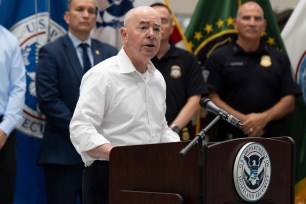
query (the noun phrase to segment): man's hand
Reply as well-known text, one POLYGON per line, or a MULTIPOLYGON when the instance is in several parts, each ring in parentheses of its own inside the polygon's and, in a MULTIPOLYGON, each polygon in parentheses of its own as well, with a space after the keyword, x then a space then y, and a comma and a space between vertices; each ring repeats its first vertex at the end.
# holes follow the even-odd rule
POLYGON ((113 147, 112 145, 107 143, 108 144, 104 144, 96 147, 86 152, 90 155, 90 156, 98 159, 104 158, 103 159, 109 160, 110 152, 113 147))
POLYGON ((7 138, 7 137, 6 133, 1 130, 0 131, 0 151, 2 149, 6 142, 7 138))
POLYGON ((267 124, 270 121, 268 121, 265 113, 252 113, 246 115, 243 122, 243 127, 242 129, 244 133, 250 137, 261 137, 264 133, 264 129, 267 124))

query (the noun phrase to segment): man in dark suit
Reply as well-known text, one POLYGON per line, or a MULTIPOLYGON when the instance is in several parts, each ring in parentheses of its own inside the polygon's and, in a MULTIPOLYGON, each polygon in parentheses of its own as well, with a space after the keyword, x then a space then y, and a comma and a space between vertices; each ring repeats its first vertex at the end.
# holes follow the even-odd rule
POLYGON ((38 161, 38 163, 44 167, 47 199, 47 203, 54 204, 75 204, 81 193, 82 173, 84 165, 79 155, 71 143, 69 132, 69 124, 79 96, 79 88, 83 74, 91 67, 100 62, 108 58, 117 54, 117 49, 109 45, 90 38, 90 33, 96 22, 96 8, 93 0, 68 0, 68 9, 65 13, 64 18, 69 27, 68 34, 59 38, 53 42, 42 47, 39 52, 39 57, 38 68, 36 74, 36 81, 37 97, 40 110, 46 117, 46 125, 42 141, 41 150, 38 161), (83 49, 82 44, 87 44, 83 49))

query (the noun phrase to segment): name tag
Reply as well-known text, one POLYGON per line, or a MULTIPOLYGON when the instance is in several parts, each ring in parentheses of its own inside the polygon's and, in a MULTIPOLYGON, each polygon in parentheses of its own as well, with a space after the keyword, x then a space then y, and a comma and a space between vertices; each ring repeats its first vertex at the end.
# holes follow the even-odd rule
POLYGON ((243 62, 230 62, 229 65, 232 66, 245 66, 245 63, 243 62))

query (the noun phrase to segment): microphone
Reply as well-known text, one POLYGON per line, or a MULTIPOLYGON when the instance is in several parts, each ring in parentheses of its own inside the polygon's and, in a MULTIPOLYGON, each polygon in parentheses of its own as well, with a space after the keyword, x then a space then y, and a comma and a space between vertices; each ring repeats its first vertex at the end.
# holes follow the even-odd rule
POLYGON ((236 118, 220 108, 214 104, 211 100, 206 98, 202 98, 200 101, 200 105, 205 109, 210 112, 211 112, 216 115, 220 115, 222 119, 237 127, 241 128, 243 126, 239 119, 236 118))

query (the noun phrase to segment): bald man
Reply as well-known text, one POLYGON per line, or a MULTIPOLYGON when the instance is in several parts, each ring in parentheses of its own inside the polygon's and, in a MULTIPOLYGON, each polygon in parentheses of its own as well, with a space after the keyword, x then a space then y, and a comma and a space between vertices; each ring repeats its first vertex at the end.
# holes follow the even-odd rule
POLYGON ((138 7, 129 11, 125 16, 124 25, 120 30, 123 46, 118 55, 102 62, 87 72, 83 77, 80 89, 80 95, 70 126, 70 133, 71 140, 86 166, 83 176, 83 204, 101 203, 108 203, 108 162, 111 149, 116 146, 158 143, 179 141, 179 136, 168 127, 165 117, 166 106, 165 102, 166 96, 166 87, 164 79, 160 72, 153 65, 150 60, 157 52, 160 46, 161 32, 161 19, 155 10, 150 7, 138 7))
POLYGON ((265 44, 261 38, 262 33, 264 32, 267 24, 261 7, 257 3, 250 1, 241 6, 234 21, 235 28, 238 32, 236 40, 216 50, 209 58, 206 62, 205 66, 209 72, 208 83, 211 90, 209 97, 215 104, 237 118, 241 120, 243 124, 243 128, 239 129, 221 121, 210 133, 211 140, 216 141, 222 141, 228 139, 246 137, 275 137, 285 135, 286 120, 286 116, 294 110, 295 95, 300 94, 300 90, 292 78, 289 59, 285 54, 274 48, 265 44))

